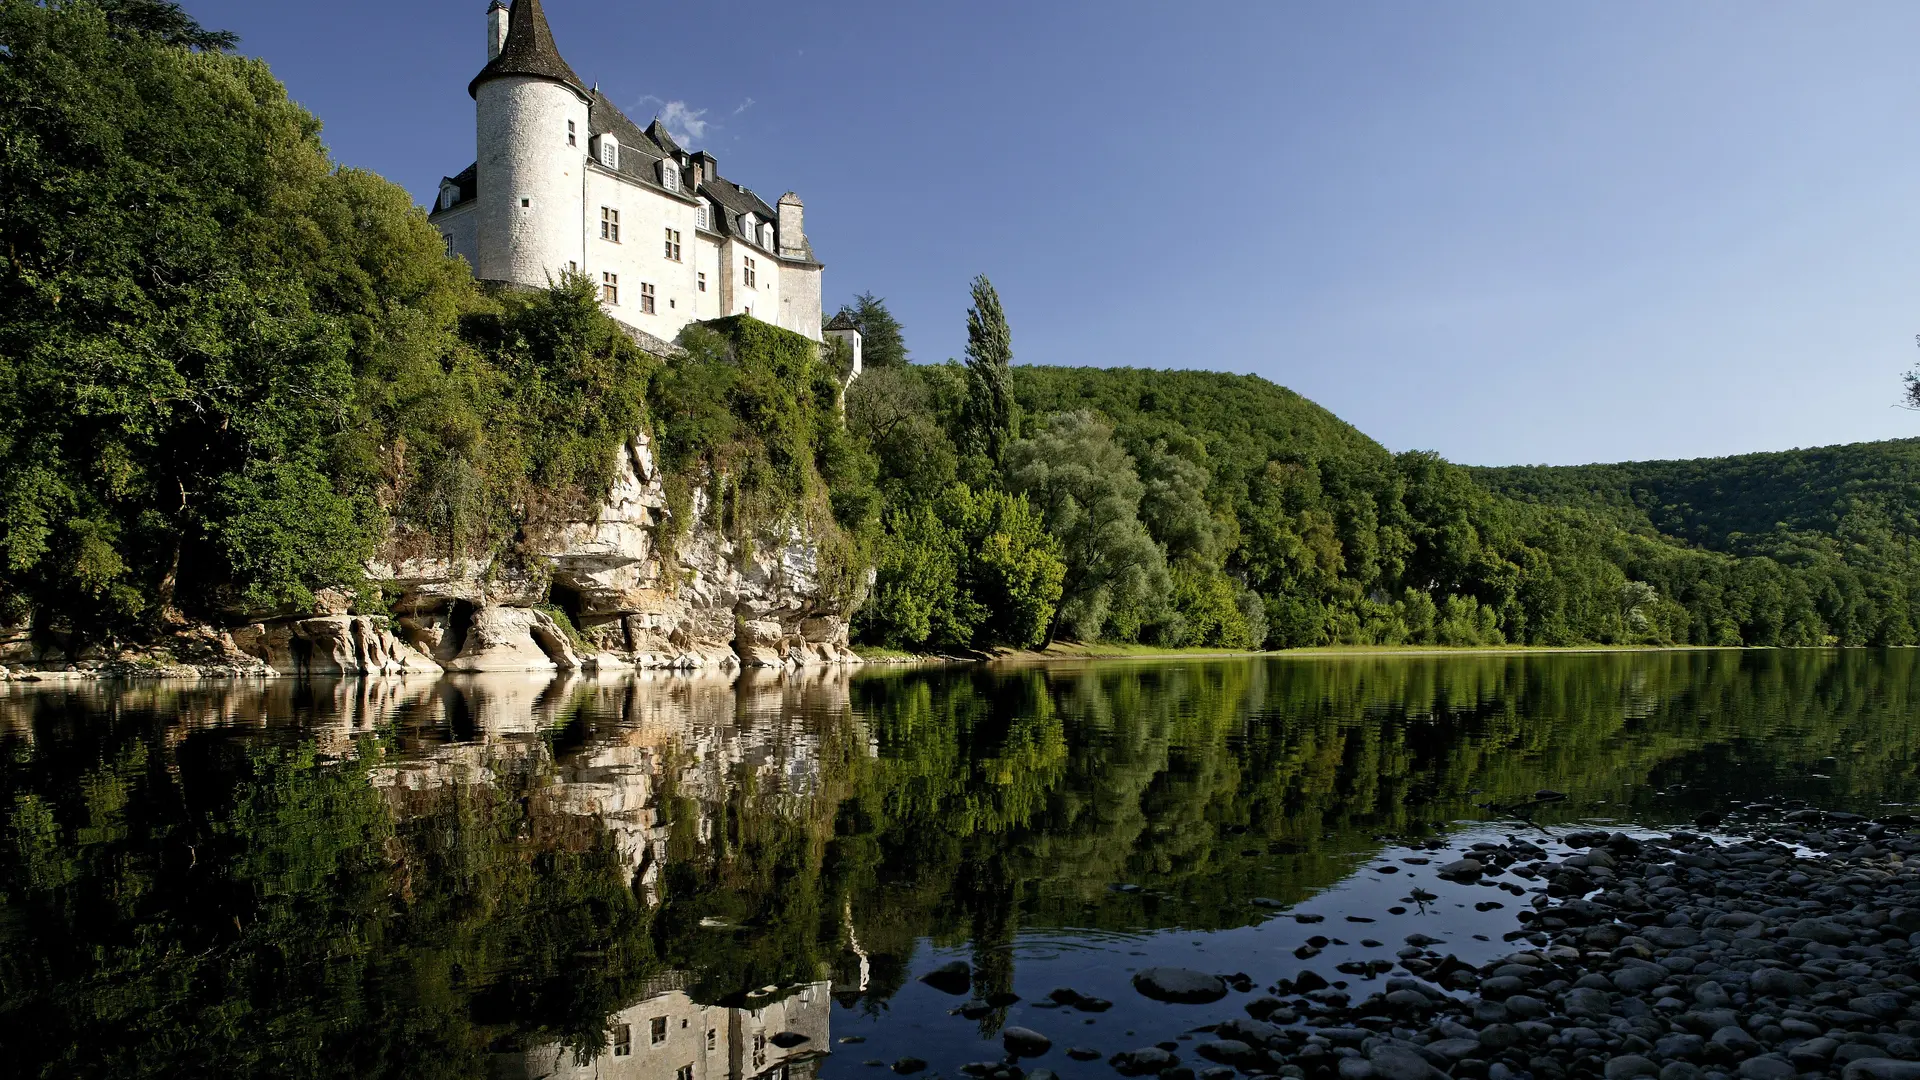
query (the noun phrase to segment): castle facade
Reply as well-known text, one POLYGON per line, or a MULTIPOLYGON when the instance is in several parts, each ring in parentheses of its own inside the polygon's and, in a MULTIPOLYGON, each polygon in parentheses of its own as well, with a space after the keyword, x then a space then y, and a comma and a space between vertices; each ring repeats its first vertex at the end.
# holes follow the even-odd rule
POLYGON ((587 88, 561 57, 539 0, 493 0, 487 15, 488 62, 468 86, 477 108, 476 164, 444 180, 429 219, 482 280, 539 288, 574 272, 598 286, 602 306, 615 320, 668 343, 690 322, 743 314, 822 340, 821 265, 804 234, 803 202, 789 191, 772 207, 750 189, 721 176, 712 153, 682 150, 657 118, 642 130, 596 88, 587 88))

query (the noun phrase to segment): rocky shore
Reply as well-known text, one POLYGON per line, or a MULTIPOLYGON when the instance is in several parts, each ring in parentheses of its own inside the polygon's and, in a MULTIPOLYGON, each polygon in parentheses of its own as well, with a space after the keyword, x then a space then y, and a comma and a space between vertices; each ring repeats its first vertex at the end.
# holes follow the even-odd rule
MULTIPOLYGON (((1318 972, 1309 961, 1327 940, 1315 937, 1300 948, 1301 966, 1260 993, 1250 976, 1152 967, 1134 975, 1134 990, 1159 1002, 1240 1006, 1167 1042, 1123 1048, 1066 1047, 1064 1056, 1080 1062, 1104 1059, 1118 1074, 1176 1080, 1228 1080, 1237 1075, 1313 1080, 1634 1080, 1787 1080, 1827 1076, 1852 1080, 1920 1080, 1920 990, 1914 959, 1920 944, 1920 874, 1913 820, 1749 806, 1750 835, 1716 838, 1684 832, 1654 837, 1590 831, 1452 849, 1432 840, 1432 868, 1453 883, 1487 885, 1530 898, 1507 937, 1516 951, 1476 967, 1434 947, 1441 941, 1415 933, 1392 955, 1318 972)), ((962 1071, 996 1080, 1035 1080, 1055 1050, 1041 1031, 1007 1029, 1004 1061, 963 1066, 962 1071)), ((1063 987, 1042 1006, 1073 1006, 1079 995, 1063 987)), ((921 1062, 893 1062, 894 1072, 916 1073, 921 1062)), ((1433 899, 1417 887, 1409 900, 1433 899)), ((1367 940, 1384 953, 1396 946, 1367 940)))

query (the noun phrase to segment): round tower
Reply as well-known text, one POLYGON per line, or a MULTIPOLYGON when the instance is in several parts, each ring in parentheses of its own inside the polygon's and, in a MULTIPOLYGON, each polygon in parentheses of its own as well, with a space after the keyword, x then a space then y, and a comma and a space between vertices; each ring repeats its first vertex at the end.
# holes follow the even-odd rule
POLYGON ((504 42, 469 87, 476 102, 477 128, 476 201, 479 263, 476 269, 479 278, 541 288, 580 261, 585 227, 583 176, 589 129, 589 95, 559 53, 538 0, 512 0, 504 42))

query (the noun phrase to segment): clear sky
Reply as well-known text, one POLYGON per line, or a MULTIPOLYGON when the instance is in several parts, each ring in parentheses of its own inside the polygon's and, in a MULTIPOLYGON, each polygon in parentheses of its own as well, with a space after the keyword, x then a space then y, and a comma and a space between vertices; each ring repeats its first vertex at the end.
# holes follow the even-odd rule
MULTIPOLYGON (((887 298, 919 360, 960 355, 968 279, 984 271, 1002 294, 1020 362, 1206 368, 1260 374, 1307 395, 1394 449, 1432 449, 1464 464, 1559 463, 1721 454, 1920 434, 1920 415, 1894 409, 1920 326, 1920 3, 1618 0, 1602 4, 1342 0, 698 3, 544 0, 563 55, 643 125, 658 112, 763 197, 799 191, 825 272, 828 308, 866 289, 887 298)), ((465 85, 485 60, 484 0, 184 0, 203 24, 234 30, 322 120, 337 161, 378 171, 429 201, 440 179, 474 160, 473 107, 465 85)))

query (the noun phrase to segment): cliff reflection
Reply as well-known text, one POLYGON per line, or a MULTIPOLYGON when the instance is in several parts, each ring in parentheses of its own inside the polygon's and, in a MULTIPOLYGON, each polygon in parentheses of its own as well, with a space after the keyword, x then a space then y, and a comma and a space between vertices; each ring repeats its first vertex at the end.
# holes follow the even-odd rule
POLYGON ((0 1043, 30 1070, 101 1074, 634 1076, 658 1080, 727 1080, 810 1072, 829 1049, 830 1006, 884 1010, 928 942, 971 952, 981 997, 1012 986, 1018 934, 1230 928, 1270 917, 1252 898, 1298 902, 1344 879, 1389 837, 1424 834, 1548 787, 1572 794, 1552 815, 1668 823, 1736 798, 1789 795, 1856 810, 1920 795, 1915 654, 1903 651, 1290 660, 825 674, 731 681, 668 676, 607 680, 500 677, 263 684, 0 687, 0 955, 0 1043))

